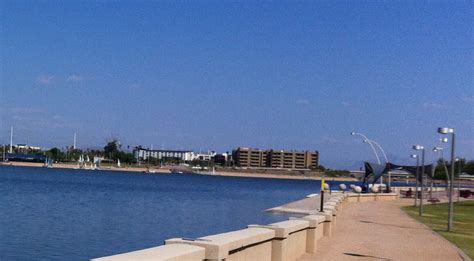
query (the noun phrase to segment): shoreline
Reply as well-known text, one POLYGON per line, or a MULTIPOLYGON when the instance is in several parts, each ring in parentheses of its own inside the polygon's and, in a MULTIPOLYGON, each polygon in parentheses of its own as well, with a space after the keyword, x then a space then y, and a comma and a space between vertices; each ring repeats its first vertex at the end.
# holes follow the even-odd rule
MULTIPOLYGON (((234 171, 230 172, 224 171, 220 171, 215 173, 207 172, 196 172, 195 175, 217 176, 238 177, 261 178, 280 179, 303 180, 321 180, 323 177, 314 177, 299 175, 271 174, 267 174, 248 172, 240 172, 234 171)), ((99 169, 105 171, 134 172, 143 173, 147 171, 147 168, 143 167, 124 167, 120 168, 114 167, 107 167, 99 169)), ((0 166, 34 167, 39 168, 44 168, 44 163, 24 162, 10 162, 8 163, 0 163, 0 166)), ((64 169, 79 169, 76 164, 70 164, 58 163, 54 164, 53 168, 64 169)), ((150 174, 170 174, 170 168, 149 168, 155 172, 150 174)), ((357 181, 356 179, 347 177, 335 177, 333 178, 326 178, 327 180, 342 181, 357 181)), ((90 170, 88 169, 81 169, 84 170, 90 170)))
MULTIPOLYGON (((299 175, 295 175, 275 174, 267 174, 243 172, 228 172, 222 171, 214 173, 216 174, 210 173, 196 173, 200 175, 221 176, 242 177, 265 178, 283 179, 304 180, 322 180, 322 177, 315 177, 299 175)), ((357 179, 346 177, 335 177, 333 178, 326 178, 326 180, 343 181, 357 181, 357 179)))

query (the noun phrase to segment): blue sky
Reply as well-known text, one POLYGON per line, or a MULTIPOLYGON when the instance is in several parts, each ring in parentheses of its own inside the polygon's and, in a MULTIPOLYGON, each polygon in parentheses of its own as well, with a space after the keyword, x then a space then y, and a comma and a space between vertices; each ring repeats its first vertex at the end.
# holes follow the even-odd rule
POLYGON ((102 146, 108 138, 117 137, 125 144, 159 148, 227 151, 239 146, 266 148, 320 150, 322 165, 341 168, 358 168, 363 160, 374 160, 369 146, 348 133, 354 130, 365 134, 383 146, 392 162, 410 162, 411 145, 418 143, 430 148, 438 144, 437 126, 456 127, 459 156, 474 158, 473 9, 472 1, 334 1, 292 2, 211 1, 1 1, 0 6, 1 14, 0 143, 9 143, 10 125, 15 127, 15 142, 50 147, 64 147, 72 143, 73 132, 77 132, 78 146, 84 148, 102 146))

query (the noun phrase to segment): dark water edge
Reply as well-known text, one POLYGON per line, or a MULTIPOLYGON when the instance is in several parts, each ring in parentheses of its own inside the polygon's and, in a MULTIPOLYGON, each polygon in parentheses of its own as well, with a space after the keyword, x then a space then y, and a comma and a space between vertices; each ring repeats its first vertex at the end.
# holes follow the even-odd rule
POLYGON ((262 210, 303 198, 307 195, 319 191, 321 182, 313 180, 295 180, 237 177, 208 176, 179 174, 160 174, 154 175, 130 172, 97 171, 0 166, 0 260, 82 260, 161 245, 165 239, 176 237, 197 237, 245 228, 249 224, 265 224, 286 219, 286 216, 267 213, 262 210))

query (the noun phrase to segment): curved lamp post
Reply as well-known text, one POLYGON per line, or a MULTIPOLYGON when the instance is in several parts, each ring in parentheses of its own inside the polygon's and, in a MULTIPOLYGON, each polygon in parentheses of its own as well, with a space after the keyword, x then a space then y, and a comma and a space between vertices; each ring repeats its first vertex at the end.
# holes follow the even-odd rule
POLYGON ((363 137, 364 141, 366 140, 370 142, 367 142, 371 147, 376 157, 378 164, 381 164, 379 157, 373 145, 370 141, 364 134, 353 132, 351 132, 352 137, 353 136, 357 135, 363 137))
POLYGON ((414 196, 414 204, 415 208, 417 206, 418 188, 418 181, 419 159, 418 155, 414 154, 412 154, 411 157, 412 158, 416 159, 416 172, 415 176, 416 182, 415 181, 416 186, 414 196))
POLYGON ((382 153, 382 154, 384 157, 386 163, 388 163, 389 162, 386 154, 382 147, 376 142, 376 141, 367 139, 363 141, 366 143, 370 143, 375 144, 382 153))
POLYGON ((447 184, 446 182, 446 184, 448 187, 450 179, 448 171, 445 160, 444 161, 443 152, 444 149, 441 147, 434 147, 433 150, 433 152, 437 153, 439 152, 441 156, 440 160, 441 159, 442 160, 445 171, 446 179, 447 184))
POLYGON ((438 133, 443 134, 450 134, 452 135, 451 146, 451 172, 450 183, 449 200, 448 221, 448 231, 452 231, 453 219, 453 203, 452 194, 454 190, 454 176, 455 154, 455 132, 454 128, 451 128, 442 127, 438 128, 438 133))
POLYGON ((420 195, 419 214, 421 217, 423 214, 423 195, 424 183, 425 163, 425 150, 424 146, 420 145, 415 145, 414 144, 413 149, 417 151, 421 150, 422 152, 422 163, 421 161, 422 166, 420 183, 421 183, 420 187, 421 187, 420 195))
MULTIPOLYGON (((372 143, 376 145, 382 153, 385 159, 385 163, 388 164, 389 162, 386 154, 382 147, 375 141, 373 140, 369 140, 367 139, 363 141, 366 143, 372 143)), ((388 173, 388 188, 391 188, 391 174, 389 170, 388 173)))

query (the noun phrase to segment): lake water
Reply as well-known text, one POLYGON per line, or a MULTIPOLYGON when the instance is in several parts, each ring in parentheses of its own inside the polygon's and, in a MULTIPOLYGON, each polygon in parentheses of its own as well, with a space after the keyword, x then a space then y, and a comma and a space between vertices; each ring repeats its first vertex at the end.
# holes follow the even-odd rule
POLYGON ((311 193, 319 192, 320 181, 228 177, 173 174, 148 174, 121 172, 34 168, 0 166, 0 260, 82 260, 161 245, 165 239, 176 237, 197 237, 245 228, 249 224, 265 224, 286 219, 286 216, 266 213, 262 210, 302 198, 311 193))

